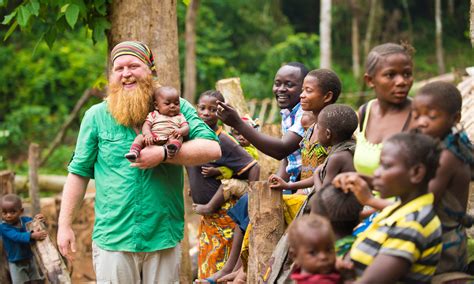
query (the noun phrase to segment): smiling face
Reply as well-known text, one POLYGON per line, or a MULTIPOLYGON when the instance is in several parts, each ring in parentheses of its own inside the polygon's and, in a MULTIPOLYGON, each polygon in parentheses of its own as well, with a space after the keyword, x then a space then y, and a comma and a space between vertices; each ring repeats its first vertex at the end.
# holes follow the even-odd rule
POLYGON ((273 88, 273 92, 277 101, 278 106, 282 109, 291 109, 299 103, 300 99, 299 95, 301 95, 303 78, 300 69, 296 67, 285 65, 279 69, 275 76, 274 81, 273 88))
POLYGON ((169 116, 177 116, 180 112, 180 104, 179 95, 176 89, 172 88, 161 88, 158 90, 156 90, 154 95, 155 99, 155 109, 161 114, 169 116))
POLYGON ((440 102, 435 102, 433 97, 421 93, 416 96, 415 97, 412 103, 412 128, 418 129, 422 133, 430 136, 434 138, 438 138, 442 139, 449 133, 451 128, 459 121, 460 117, 459 113, 452 115, 450 114, 439 106, 440 102))
POLYGON ((296 244, 294 249, 296 254, 295 263, 301 268, 302 272, 310 274, 328 274, 334 271, 335 267, 336 256, 334 242, 333 238, 330 232, 327 228, 322 227, 317 230, 311 229, 301 234, 297 244, 296 244))
POLYGON ((365 74, 364 78, 368 86, 374 89, 378 99, 393 104, 401 104, 406 101, 409 91, 413 83, 413 66, 412 61, 406 54, 400 53, 395 53, 388 56, 380 61, 373 75, 365 74))
POLYGON ((305 77, 303 84, 303 91, 300 96, 302 110, 309 111, 319 113, 330 100, 327 95, 322 92, 321 91, 318 84, 318 78, 309 75, 305 77))
POLYGON ((22 215, 24 210, 21 205, 16 202, 6 201, 2 201, 2 220, 11 225, 16 225, 19 223, 21 215, 22 215))
POLYGON ((129 90, 133 89, 137 87, 137 81, 144 80, 147 76, 151 76, 151 71, 149 67, 139 59, 137 57, 130 55, 123 55, 116 58, 113 64, 109 80, 113 84, 121 84, 124 89, 129 90))
POLYGON ((215 129, 216 126, 218 121, 217 112, 217 98, 210 96, 208 96, 204 95, 199 98, 198 104, 197 109, 198 107, 198 116, 209 126, 214 129, 215 129))

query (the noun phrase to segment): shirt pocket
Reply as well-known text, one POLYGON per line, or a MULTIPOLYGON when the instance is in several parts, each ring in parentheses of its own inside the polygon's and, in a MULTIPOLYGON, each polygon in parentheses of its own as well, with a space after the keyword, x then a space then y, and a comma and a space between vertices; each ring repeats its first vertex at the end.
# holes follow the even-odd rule
POLYGON ((108 166, 117 166, 126 160, 124 156, 129 150, 130 144, 131 146, 131 141, 128 141, 126 133, 120 132, 103 131, 99 133, 99 146, 100 150, 98 156, 98 160, 104 160, 108 166))

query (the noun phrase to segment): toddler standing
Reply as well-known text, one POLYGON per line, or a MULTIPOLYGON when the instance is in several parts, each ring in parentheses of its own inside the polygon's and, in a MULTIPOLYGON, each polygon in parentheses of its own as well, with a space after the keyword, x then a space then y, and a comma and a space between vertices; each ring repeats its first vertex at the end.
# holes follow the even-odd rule
MULTIPOLYGON (((40 276, 38 267, 33 257, 30 244, 36 240, 44 240, 48 233, 44 231, 28 231, 25 224, 33 220, 31 217, 21 216, 24 211, 21 200, 16 194, 7 194, 1 198, 2 217, 1 230, 3 243, 8 259, 11 278, 13 283, 24 283, 26 282, 41 283, 42 277, 40 276)), ((37 214, 34 219, 45 220, 41 214, 37 214)))

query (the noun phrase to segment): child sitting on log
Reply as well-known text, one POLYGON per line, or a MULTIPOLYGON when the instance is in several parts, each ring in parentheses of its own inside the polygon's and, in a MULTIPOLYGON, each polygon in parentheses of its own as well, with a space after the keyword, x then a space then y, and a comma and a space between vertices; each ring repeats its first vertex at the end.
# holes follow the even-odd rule
MULTIPOLYGON (((2 214, 1 233, 3 241, 3 245, 7 255, 12 283, 42 283, 42 277, 40 276, 39 269, 33 256, 30 244, 37 240, 44 240, 48 233, 44 231, 27 231, 25 224, 33 220, 31 217, 21 216, 24 211, 20 197, 14 194, 7 194, 2 197, 1 202, 2 214)), ((33 218, 44 221, 43 215, 38 214, 33 218)))
MULTIPOLYGON (((227 201, 232 197, 239 198, 249 190, 249 184, 247 180, 233 179, 234 171, 225 166, 221 166, 215 167, 211 165, 202 167, 202 174, 206 177, 214 177, 219 180, 221 180, 222 185, 210 201, 206 204, 193 204, 193 211, 201 215, 214 213, 216 211, 227 201)), ((246 152, 256 160, 258 160, 258 151, 248 140, 239 133, 236 129, 232 128, 231 133, 232 135, 246 152)), ((242 117, 241 119, 256 129, 258 126, 254 121, 246 117, 242 117)))
POLYGON ((290 183, 285 182, 283 179, 276 175, 269 176, 270 187, 273 189, 288 189, 295 190, 312 186, 317 190, 331 183, 333 178, 338 174, 344 172, 350 172, 355 171, 353 164, 353 155, 355 148, 355 143, 351 136, 357 127, 357 114, 348 106, 340 104, 333 104, 325 107, 319 112, 316 128, 316 133, 319 144, 327 148, 332 147, 325 161, 316 170, 313 177, 298 182, 290 183))

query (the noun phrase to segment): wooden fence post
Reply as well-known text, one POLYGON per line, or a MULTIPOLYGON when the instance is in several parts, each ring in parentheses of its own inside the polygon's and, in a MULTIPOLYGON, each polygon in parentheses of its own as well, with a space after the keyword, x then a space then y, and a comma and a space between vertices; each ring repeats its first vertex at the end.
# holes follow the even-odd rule
POLYGON ((216 82, 216 89, 220 91, 224 97, 227 103, 231 104, 237 111, 240 116, 249 115, 249 109, 245 100, 242 89, 240 83, 240 78, 237 77, 233 78, 223 79, 216 82))
POLYGON ((32 216, 36 215, 36 214, 40 213, 40 209, 39 186, 38 177, 39 155, 39 144, 31 143, 29 147, 28 161, 29 167, 29 193, 31 201, 32 216))
MULTIPOLYGON (((11 193, 15 193, 14 179, 15 175, 13 171, 4 170, 6 171, 0 171, 0 199, 3 195, 11 193)), ((9 275, 8 264, 7 258, 3 248, 3 242, 1 237, 0 240, 0 283, 11 283, 9 275)))
POLYGON ((249 283, 262 283, 264 270, 266 267, 274 249, 284 232, 284 225, 282 191, 272 190, 270 189, 267 181, 251 182, 252 191, 249 192, 249 215, 252 226, 252 230, 250 234, 249 247, 249 258, 247 279, 249 283))

